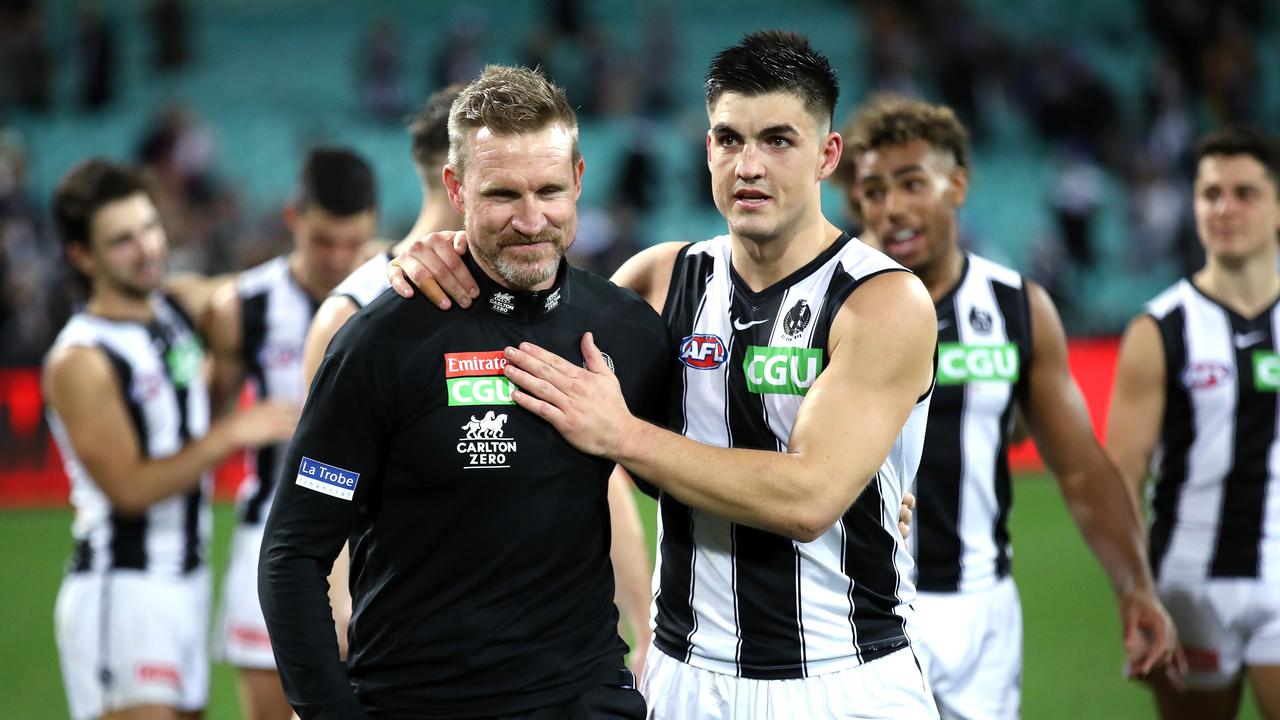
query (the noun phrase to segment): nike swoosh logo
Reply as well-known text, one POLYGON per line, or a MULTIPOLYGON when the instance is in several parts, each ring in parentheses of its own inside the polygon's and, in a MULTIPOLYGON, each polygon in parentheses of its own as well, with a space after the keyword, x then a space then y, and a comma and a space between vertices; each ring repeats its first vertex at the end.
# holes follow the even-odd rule
POLYGON ((768 322, 768 320, 761 320, 742 323, 735 319, 733 322, 733 327, 737 330, 742 331, 756 325, 768 322))
POLYGON ((1244 349, 1256 344, 1266 338, 1267 333, 1264 331, 1255 331, 1245 334, 1235 334, 1233 339, 1236 349, 1244 349))

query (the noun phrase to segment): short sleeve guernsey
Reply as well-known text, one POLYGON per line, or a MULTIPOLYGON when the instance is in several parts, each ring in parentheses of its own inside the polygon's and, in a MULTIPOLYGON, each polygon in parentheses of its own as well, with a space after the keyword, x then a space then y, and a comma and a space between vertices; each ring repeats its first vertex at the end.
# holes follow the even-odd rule
POLYGON ((611 462, 573 450, 548 424, 513 404, 501 350, 527 339, 581 364, 580 336, 590 330, 613 367, 632 412, 653 419, 661 417, 670 341, 662 321, 640 298, 593 275, 563 265, 552 289, 525 293, 508 291, 491 282, 472 265, 483 292, 473 310, 442 312, 420 297, 406 300, 387 292, 361 311, 339 332, 319 370, 289 453, 264 539, 259 591, 287 695, 304 717, 465 717, 514 713, 555 704, 617 677, 626 649, 616 632, 607 491, 611 462), (332 560, 345 540, 351 540, 353 613, 348 668, 338 661, 324 581, 332 560))

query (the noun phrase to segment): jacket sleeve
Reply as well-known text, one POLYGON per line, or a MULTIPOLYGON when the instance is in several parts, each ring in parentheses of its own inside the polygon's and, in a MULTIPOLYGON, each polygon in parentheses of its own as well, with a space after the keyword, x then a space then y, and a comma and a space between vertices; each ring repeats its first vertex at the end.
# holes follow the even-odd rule
POLYGON ((330 352, 319 369, 288 452, 265 529, 259 568, 259 596, 286 697, 303 720, 366 719, 339 655, 328 594, 327 575, 359 515, 381 482, 382 460, 394 416, 394 393, 388 391, 394 383, 394 353, 376 353, 361 318, 354 318, 335 339, 330 352))

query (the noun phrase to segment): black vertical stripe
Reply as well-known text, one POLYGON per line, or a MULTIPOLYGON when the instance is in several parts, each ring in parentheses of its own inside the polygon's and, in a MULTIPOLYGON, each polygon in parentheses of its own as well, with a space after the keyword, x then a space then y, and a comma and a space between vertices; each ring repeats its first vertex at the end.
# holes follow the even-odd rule
MULTIPOLYGON (((111 551, 111 567, 125 569, 145 569, 147 564, 146 543, 147 516, 145 511, 140 515, 124 515, 112 510, 110 517, 111 534, 108 544, 111 551)), ((109 360, 117 376, 129 416, 138 440, 141 455, 145 458, 150 458, 149 433, 142 407, 134 399, 131 392, 133 368, 124 357, 102 344, 101 349, 109 360)))
MULTIPOLYGON (((734 559, 737 588, 738 618, 741 637, 740 663, 742 676, 757 679, 779 679, 796 677, 803 667, 803 644, 801 640, 794 545, 791 538, 735 523, 733 530, 735 545, 734 559)), ((732 320, 741 323, 765 321, 742 330, 734 329, 729 355, 727 379, 727 417, 731 447, 770 450, 779 450, 779 440, 767 424, 764 395, 750 392, 744 368, 749 346, 767 346, 781 311, 784 293, 772 294, 761 307, 751 306, 747 295, 735 287, 731 312, 732 320)))
MULTIPOLYGON (((918 589, 929 592, 955 592, 959 587, 963 546, 959 532, 963 452, 962 433, 966 385, 937 385, 934 389, 927 420, 923 453, 916 481, 918 501, 916 515, 918 519, 913 532, 917 533, 918 589)), ((959 317, 953 292, 936 306, 939 327, 938 342, 959 342, 959 317)))
POLYGON ((1259 576, 1260 560, 1259 551, 1262 537, 1267 485, 1269 480, 1268 461, 1269 450, 1276 436, 1277 393, 1269 390, 1260 391, 1255 387, 1254 356, 1256 352, 1273 352, 1276 345, 1269 313, 1264 313, 1250 322, 1230 312, 1233 338, 1254 333, 1263 333, 1266 340, 1243 348, 1235 347, 1237 374, 1237 404, 1232 466, 1223 481, 1224 488, 1216 542, 1210 568, 1210 576, 1217 578, 1255 578, 1259 576))
POLYGON ((1160 465, 1152 506, 1153 520, 1150 535, 1150 560, 1154 574, 1159 577, 1161 565, 1167 551, 1181 494, 1187 480, 1189 451, 1195 439, 1195 417, 1188 390, 1181 379, 1187 362, 1185 309, 1179 306, 1161 318, 1156 319, 1161 337, 1165 360, 1165 408, 1161 429, 1161 446, 1165 449, 1160 465))
MULTIPOLYGON (((242 360, 248 376, 257 386, 259 397, 269 397, 270 389, 267 385, 266 374, 261 362, 261 351, 266 341, 268 300, 270 292, 263 292, 258 294, 242 298, 241 305, 242 344, 242 360)), ((262 446, 255 455, 258 485, 255 494, 247 499, 242 509, 242 519, 244 523, 255 524, 264 520, 263 511, 274 487, 274 472, 277 449, 273 446, 262 446)))
MULTIPOLYGON (((183 573, 189 572, 201 566, 203 551, 200 534, 200 515, 204 490, 201 482, 184 496, 184 531, 183 573)), ((175 319, 170 323, 157 323, 152 330, 153 341, 160 341, 162 349, 162 358, 167 359, 170 350, 184 341, 195 340, 194 329, 188 316, 176 302, 166 297, 169 306, 175 313, 175 319)), ((184 446, 192 440, 191 421, 190 388, 186 385, 179 385, 172 376, 172 369, 166 361, 166 372, 176 397, 176 410, 179 420, 179 439, 184 446)))
MULTIPOLYGON (((663 535, 659 549, 662 559, 660 572, 659 593, 655 600, 657 618, 654 642, 660 649, 673 657, 687 661, 692 648, 689 639, 696 628, 692 605, 694 564, 696 560, 694 547, 691 509, 664 492, 659 499, 659 512, 662 518, 663 535)), ((678 348, 682 338, 691 333, 703 304, 708 280, 714 268, 714 258, 705 254, 688 255, 689 246, 684 246, 678 253, 663 310, 664 320, 671 334, 673 344, 678 348)), ((671 372, 669 418, 672 427, 684 429, 685 423, 686 368, 681 362, 670 362, 671 372)))
POLYGON ((1003 579, 1011 570, 1010 536, 1007 525, 1013 502, 1011 478, 1008 456, 1008 430, 1011 426, 1015 401, 1026 403, 1029 398, 1029 380, 1032 340, 1030 309, 1025 285, 1018 288, 992 280, 990 286, 1004 324, 1007 341, 1017 346, 1019 355, 1019 376, 1000 419, 1000 440, 996 449, 994 487, 998 510, 993 525, 993 539, 997 550, 996 565, 996 576, 1003 579))
POLYGON ((895 560, 897 540, 883 524, 885 498, 880 487, 881 478, 878 472, 842 518, 847 546, 844 553, 844 573, 852 579, 853 619, 857 641, 858 653, 863 662, 874 660, 906 645, 904 620, 893 612, 900 602, 897 595, 899 582, 895 560))

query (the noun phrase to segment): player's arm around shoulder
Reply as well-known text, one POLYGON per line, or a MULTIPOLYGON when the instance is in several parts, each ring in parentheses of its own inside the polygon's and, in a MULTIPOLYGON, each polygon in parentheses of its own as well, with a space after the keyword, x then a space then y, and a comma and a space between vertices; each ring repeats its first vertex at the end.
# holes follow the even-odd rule
POLYGON ((679 242, 668 242, 652 246, 638 253, 626 261, 614 274, 611 279, 614 284, 637 293, 660 314, 663 310, 675 262, 682 248, 686 247, 689 243, 679 242))
POLYGON ((307 392, 316 373, 333 338, 349 319, 358 312, 358 308, 350 298, 339 296, 329 296, 321 305, 317 311, 308 330, 304 344, 302 363, 303 383, 304 392, 307 392))
POLYGON ((243 333, 242 320, 242 306, 236 282, 232 279, 223 283, 213 292, 200 322, 201 329, 208 345, 210 357, 210 391, 211 407, 215 417, 228 413, 233 410, 244 382, 246 372, 242 356, 243 333))
POLYGON ((1141 493, 1146 481, 1150 462, 1157 448, 1166 402, 1166 375, 1163 344, 1156 321, 1151 316, 1142 314, 1131 321, 1121 340, 1109 414, 1106 441, 1107 450, 1118 467, 1136 504, 1141 507, 1141 493))

